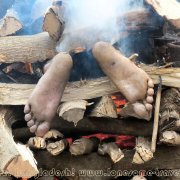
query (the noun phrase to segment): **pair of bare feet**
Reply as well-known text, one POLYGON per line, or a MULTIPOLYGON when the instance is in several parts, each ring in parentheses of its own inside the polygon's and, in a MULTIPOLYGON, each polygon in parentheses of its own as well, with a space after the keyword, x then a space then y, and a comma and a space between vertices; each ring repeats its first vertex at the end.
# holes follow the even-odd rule
MULTIPOLYGON (((94 45, 93 50, 93 54, 100 66, 104 72, 114 83, 118 87, 119 91, 123 94, 132 105, 133 111, 136 117, 147 119, 151 117, 150 116, 152 109, 153 98, 154 92, 153 88, 154 86, 153 82, 145 72, 124 56, 112 46, 108 43, 103 42, 99 42, 94 45)), ((56 113, 58 106, 60 103, 62 95, 70 74, 72 66, 72 61, 71 56, 67 54, 60 53, 54 57, 49 67, 43 76, 39 81, 36 87, 30 97, 24 109, 25 119, 32 133, 36 133, 37 136, 43 136, 50 128, 50 124, 52 120, 56 113)))

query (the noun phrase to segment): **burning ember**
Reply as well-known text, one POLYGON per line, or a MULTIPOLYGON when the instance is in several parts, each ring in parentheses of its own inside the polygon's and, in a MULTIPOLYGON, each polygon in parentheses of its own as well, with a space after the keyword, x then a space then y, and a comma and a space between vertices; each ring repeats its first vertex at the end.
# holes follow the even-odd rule
POLYGON ((122 95, 117 93, 117 94, 112 95, 111 97, 115 104, 117 111, 118 115, 119 114, 121 110, 127 102, 127 100, 125 99, 123 99, 122 95))

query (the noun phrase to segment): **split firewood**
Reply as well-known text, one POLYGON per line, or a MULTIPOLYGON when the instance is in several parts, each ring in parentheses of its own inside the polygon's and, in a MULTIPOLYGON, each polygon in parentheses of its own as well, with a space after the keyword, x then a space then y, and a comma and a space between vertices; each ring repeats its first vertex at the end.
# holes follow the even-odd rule
POLYGON ((160 110, 161 98, 162 84, 162 80, 160 76, 160 81, 157 92, 156 97, 155 107, 154 118, 153 130, 152 135, 152 136, 151 150, 154 154, 156 150, 157 138, 158 133, 159 121, 160 110))
POLYGON ((64 135, 58 131, 53 129, 51 130, 44 135, 43 139, 45 140, 46 144, 46 148, 49 153, 55 156, 56 156, 63 152, 66 148, 68 144, 66 140, 62 138, 64 138, 64 135))
POLYGON ((30 148, 41 149, 45 149, 46 147, 46 143, 44 138, 40 137, 33 137, 31 138, 30 138, 27 144, 28 144, 30 148))
POLYGON ((116 163, 120 161, 124 156, 124 155, 120 148, 113 142, 109 143, 106 143, 100 144, 98 148, 98 152, 100 155, 104 155, 108 154, 113 162, 114 163, 116 163))
POLYGON ((143 164, 149 161, 153 158, 153 154, 151 150, 151 141, 150 143, 149 139, 142 137, 138 137, 136 140, 136 148, 135 146, 136 151, 132 162, 136 164, 143 164))
POLYGON ((5 16, 4 18, 0 20, 0 37, 2 37, 14 34, 19 30, 22 29, 22 25, 20 21, 17 18, 9 16, 5 16))
POLYGON ((147 180, 145 177, 137 175, 138 176, 134 176, 131 180, 147 180))
POLYGON ((178 1, 174 0, 162 1, 164 0, 146 0, 147 3, 153 7, 153 8, 160 16, 165 17, 165 19, 177 29, 180 29, 180 3, 178 1))
POLYGON ((0 143, 0 155, 1 153, 0 160, 1 158, 0 165, 0 171, 9 173, 9 174, 14 176, 17 177, 25 177, 29 178, 34 176, 39 173, 38 172, 35 159, 34 158, 32 153, 27 146, 21 144, 17 144, 14 142, 12 134, 10 125, 12 125, 7 122, 11 122, 8 120, 10 119, 14 116, 12 110, 6 107, 0 107, 0 143))
POLYGON ((161 142, 168 145, 175 146, 180 146, 180 134, 174 131, 166 131, 162 133, 160 137, 160 142, 161 142))
POLYGON ((105 117, 116 118, 118 117, 116 107, 114 103, 114 102, 111 97, 107 96, 103 96, 100 101, 96 104, 95 108, 91 111, 90 116, 95 117, 105 117))
POLYGON ((67 139, 63 139, 58 141, 53 142, 49 142, 47 145, 47 151, 51 153, 52 155, 56 156, 62 153, 66 148, 68 144, 69 143, 65 140, 67 139))
POLYGON ((170 88, 166 90, 162 93, 161 107, 160 110, 160 124, 159 122, 160 128, 160 132, 169 131, 180 131, 180 89, 178 88, 170 88))
POLYGON ((67 141, 64 139, 62 138, 64 137, 63 134, 56 130, 50 130, 42 137, 33 137, 29 139, 28 144, 31 148, 38 149, 47 149, 47 151, 51 153, 51 154, 55 156, 55 155, 59 155, 60 153, 64 151, 64 150, 67 146, 67 141))
POLYGON ((88 104, 88 102, 84 100, 80 100, 76 101, 72 101, 63 103, 59 106, 58 111, 59 117, 61 117, 65 120, 67 120, 69 122, 73 122, 75 126, 76 126, 79 121, 83 119, 86 108, 86 107, 88 104))
POLYGON ((55 139, 55 140, 59 138, 61 138, 61 140, 64 136, 62 133, 54 129, 53 129, 49 131, 43 136, 43 140, 44 138, 47 142, 49 139, 55 139))
POLYGON ((89 154, 97 150, 98 148, 99 142, 100 142, 98 138, 94 137, 90 138, 84 138, 78 139, 73 142, 73 144, 71 144, 69 150, 72 155, 76 156, 80 155, 89 154))
POLYGON ((54 3, 53 4, 47 11, 44 18, 43 29, 45 31, 49 33, 50 37, 54 39, 56 42, 59 41, 60 38, 64 30, 65 23, 64 20, 63 16, 64 8, 62 4, 62 1, 56 0, 52 2, 54 3))
POLYGON ((56 43, 49 37, 48 33, 44 32, 45 33, 40 33, 35 35, 23 36, 15 36, 1 37, 0 40, 0 63, 9 63, 18 62, 31 63, 39 61, 45 61, 45 60, 53 58, 57 53, 55 47, 56 49, 56 43))
MULTIPOLYGON (((120 91, 118 89, 108 78, 104 77, 105 78, 100 78, 91 80, 87 80, 86 83, 82 84, 81 81, 76 82, 68 83, 65 89, 63 96, 61 100, 63 102, 68 101, 72 101, 86 99, 91 99, 104 96, 106 95, 113 94, 120 91)), ((3 105, 25 105, 30 95, 35 87, 35 85, 25 84, 10 84, 0 83, 0 104, 3 105)), ((141 63, 140 67, 146 71, 153 80, 155 84, 159 84, 159 76, 161 76, 162 80, 162 85, 180 88, 180 68, 160 68, 150 65, 142 65, 141 63)), ((1 49, 0 52, 2 52, 1 49)), ((0 46, 1 48, 1 43, 0 46)))

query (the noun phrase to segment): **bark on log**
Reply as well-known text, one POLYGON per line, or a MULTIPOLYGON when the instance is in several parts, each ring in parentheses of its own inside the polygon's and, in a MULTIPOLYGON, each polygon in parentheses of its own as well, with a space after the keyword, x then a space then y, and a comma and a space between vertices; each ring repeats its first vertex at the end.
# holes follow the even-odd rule
POLYGON ((180 7, 180 3, 175 0, 162 1, 160 0, 146 0, 147 3, 153 7, 153 8, 160 16, 165 17, 166 20, 177 29, 180 29, 180 10, 179 12, 180 7))
POLYGON ((56 157, 50 156, 47 152, 39 151, 35 153, 36 158, 40 167, 47 170, 52 170, 50 169, 55 168, 57 170, 63 170, 66 168, 70 169, 75 168, 76 173, 80 170, 103 170, 106 172, 109 167, 109 170, 116 170, 121 175, 122 171, 118 171, 121 170, 140 170, 167 169, 178 169, 180 168, 180 164, 178 163, 173 163, 175 162, 179 162, 180 160, 179 148, 171 147, 159 147, 154 155, 154 159, 144 164, 140 165, 138 165, 132 164, 132 159, 134 154, 134 150, 127 151, 123 151, 125 155, 125 158, 113 165, 109 157, 104 157, 100 156, 95 153, 90 154, 90 155, 74 157, 70 155, 70 153, 65 152, 60 155, 61 156, 56 157), (62 163, 57 163, 60 162, 62 163))
POLYGON ((42 61, 53 58, 56 54, 57 53, 55 49, 56 47, 56 43, 49 37, 48 33, 44 32, 45 33, 40 33, 35 35, 23 36, 15 36, 1 37, 0 40, 0 63, 9 63, 18 62, 31 63, 39 61, 42 61))
POLYGON ((103 117, 116 118, 118 117, 116 107, 114 103, 114 102, 111 97, 107 96, 103 96, 101 99, 96 105, 90 114, 90 117, 103 117))
POLYGON ((165 90, 162 94, 162 98, 160 112, 161 116, 160 117, 160 130, 161 132, 168 131, 180 131, 180 89, 176 88, 172 88, 165 90))
POLYGON ((7 122, 10 122, 13 117, 13 112, 9 109, 4 107, 0 107, 0 143, 0 153, 1 155, 0 160, 1 158, 0 165, 0 171, 2 172, 6 172, 16 177, 25 177, 29 178, 35 176, 38 172, 34 158, 32 153, 25 145, 17 144, 14 142, 10 126, 7 122))
MULTIPOLYGON (((104 78, 95 79, 93 80, 89 80, 82 84, 82 82, 80 81, 67 84, 62 98, 62 102, 66 101, 70 101, 86 99, 92 99, 94 98, 103 96, 113 94, 119 91, 115 86, 108 78, 104 77, 104 78)), ((26 104, 28 97, 29 99, 29 94, 31 94, 35 86, 36 85, 24 84, 10 84, 0 83, 0 104, 3 105, 22 105, 26 104)), ((161 75, 162 79, 162 85, 173 87, 177 87, 180 88, 180 68, 160 68, 152 66, 142 65, 141 66, 150 76, 154 81, 155 84, 159 83, 159 75, 161 75)))
MULTIPOLYGON (((136 120, 135 118, 131 118, 122 120, 120 119, 100 118, 85 118, 81 121, 80 121, 76 127, 75 127, 73 123, 70 123, 57 117, 52 123, 51 126, 52 129, 55 129, 61 132, 67 137, 72 137, 72 135, 77 136, 100 133, 109 134, 115 134, 120 135, 124 134, 124 135, 145 136, 151 136, 152 132, 152 122, 140 121, 136 120)), ((21 128, 13 129, 13 134, 16 140, 23 141, 23 142, 34 136, 33 134, 29 132, 29 130, 26 126, 25 128, 21 128)), ((20 121, 19 124, 22 124, 22 121, 20 121)))
POLYGON ((90 138, 83 138, 75 140, 70 146, 69 150, 72 155, 77 156, 82 155, 89 154, 95 151, 97 151, 99 143, 100 143, 99 139, 95 138, 97 137, 94 137, 90 138))
POLYGON ((9 16, 5 16, 4 18, 0 20, 0 37, 2 37, 14 34, 23 27, 22 26, 22 25, 19 20, 14 17, 9 16))

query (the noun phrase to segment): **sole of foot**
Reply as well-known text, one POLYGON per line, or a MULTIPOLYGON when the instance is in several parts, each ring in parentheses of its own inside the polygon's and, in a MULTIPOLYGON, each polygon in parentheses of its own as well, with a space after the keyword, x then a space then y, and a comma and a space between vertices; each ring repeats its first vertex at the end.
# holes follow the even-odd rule
POLYGON ((39 81, 31 95, 24 109, 25 117, 25 121, 27 121, 27 124, 31 132, 36 134, 36 135, 41 137, 48 132, 50 128, 50 124, 56 113, 57 109, 59 105, 66 85, 71 71, 72 65, 72 60, 70 55, 65 53, 58 53, 53 59, 50 66, 49 67, 46 71, 46 72, 39 81))
POLYGON ((117 50, 110 44, 105 42, 99 42, 94 45, 94 46, 92 51, 94 56, 105 74, 109 77, 119 90, 133 106, 133 110, 135 114, 139 117, 148 119, 147 118, 151 112, 153 107, 152 107, 154 91, 154 84, 152 80, 147 74, 147 73, 140 68, 136 66, 136 65, 117 50), (143 103, 138 103, 141 102, 143 103))

